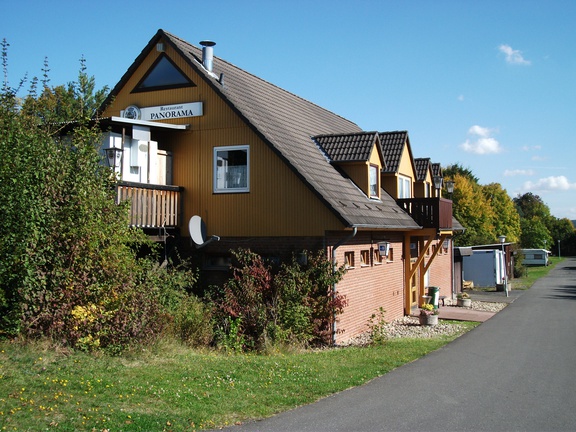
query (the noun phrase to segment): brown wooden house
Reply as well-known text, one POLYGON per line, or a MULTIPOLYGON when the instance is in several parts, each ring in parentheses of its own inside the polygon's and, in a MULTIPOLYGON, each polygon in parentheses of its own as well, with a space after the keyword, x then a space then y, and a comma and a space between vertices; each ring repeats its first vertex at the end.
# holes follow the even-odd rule
POLYGON ((345 264, 349 270, 335 289, 349 301, 334 331, 334 342, 342 342, 367 330, 368 318, 382 306, 389 321, 409 313, 421 303, 427 285, 440 286, 442 295, 452 295, 452 224, 451 201, 417 193, 415 183, 429 181, 429 175, 419 180, 406 131, 398 134, 362 131, 356 124, 253 75, 214 55, 214 42, 204 41, 199 48, 163 30, 158 31, 114 88, 101 113, 109 128, 103 147, 111 156, 119 177, 119 199, 132 201, 133 223, 162 239, 164 235, 181 236, 187 245, 191 237, 203 259, 203 272, 215 281, 228 270, 231 249, 242 247, 279 260, 304 250, 325 250, 336 265, 345 264), (391 141, 397 154, 386 150, 391 141))

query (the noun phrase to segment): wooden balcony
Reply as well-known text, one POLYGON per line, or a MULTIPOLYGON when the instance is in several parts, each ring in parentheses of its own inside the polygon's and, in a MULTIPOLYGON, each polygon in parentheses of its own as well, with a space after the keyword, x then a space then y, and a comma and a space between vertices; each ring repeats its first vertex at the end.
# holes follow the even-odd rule
POLYGON ((179 226, 181 221, 181 211, 182 203, 181 196, 183 188, 179 186, 157 185, 119 181, 117 185, 117 202, 131 201, 130 216, 130 220, 131 226, 146 228, 174 228, 179 226))
POLYGON ((444 198, 413 198, 409 199, 398 199, 397 203, 402 208, 421 226, 425 228, 448 229, 452 229, 452 201, 444 198))

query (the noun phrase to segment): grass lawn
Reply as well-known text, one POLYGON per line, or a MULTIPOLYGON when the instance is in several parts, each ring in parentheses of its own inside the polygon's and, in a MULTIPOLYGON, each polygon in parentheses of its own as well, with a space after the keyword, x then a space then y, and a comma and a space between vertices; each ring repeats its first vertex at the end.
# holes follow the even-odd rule
POLYGON ((553 257, 549 257, 549 266, 543 266, 525 267, 525 272, 523 276, 512 280, 512 289, 516 290, 519 289, 527 289, 531 287, 535 281, 542 277, 547 275, 551 269, 555 267, 556 264, 563 260, 563 258, 553 257))
MULTIPOLYGON (((167 343, 149 350, 117 357, 61 351, 40 344, 24 346, 16 343, 0 342, 0 430, 117 431, 131 431, 192 430, 229 425, 252 418, 259 418, 315 401, 330 394, 361 384, 439 348, 460 335, 431 339, 395 339, 376 346, 306 351, 288 353, 227 355, 218 352, 193 350, 167 343)), ((466 331, 477 325, 466 322, 466 331)))

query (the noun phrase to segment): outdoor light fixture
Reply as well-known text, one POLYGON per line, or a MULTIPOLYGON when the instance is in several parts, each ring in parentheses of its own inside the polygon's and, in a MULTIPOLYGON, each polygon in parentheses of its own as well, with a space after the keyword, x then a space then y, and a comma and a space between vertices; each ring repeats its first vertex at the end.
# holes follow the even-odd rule
POLYGON ((122 149, 114 147, 109 148, 105 149, 106 157, 108 164, 108 166, 114 169, 114 170, 120 166, 121 159, 122 155, 122 149))
POLYGON ((440 197, 440 190, 442 187, 443 182, 443 178, 440 176, 434 176, 433 180, 434 184, 434 188, 435 188, 437 192, 437 196, 440 197))
POLYGON ((385 257, 387 258, 389 253, 390 247, 390 242, 386 241, 384 241, 378 243, 378 247, 379 253, 381 257, 385 257))
POLYGON ((448 180, 445 182, 446 188, 446 190, 448 194, 450 194, 451 197, 454 191, 454 188, 455 182, 452 180, 448 180))

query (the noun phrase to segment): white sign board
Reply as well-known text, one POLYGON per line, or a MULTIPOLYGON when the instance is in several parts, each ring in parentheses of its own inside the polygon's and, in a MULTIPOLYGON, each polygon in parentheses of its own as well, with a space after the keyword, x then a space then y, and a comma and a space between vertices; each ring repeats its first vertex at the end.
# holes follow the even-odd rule
POLYGON ((193 102, 191 103, 186 103, 139 108, 135 106, 131 106, 122 112, 122 116, 126 118, 131 118, 136 120, 155 121, 169 119, 203 116, 203 106, 202 102, 193 102))
POLYGON ((195 102, 191 103, 188 103, 141 108, 141 120, 155 121, 159 120, 168 119, 201 116, 203 112, 202 102, 195 102))

